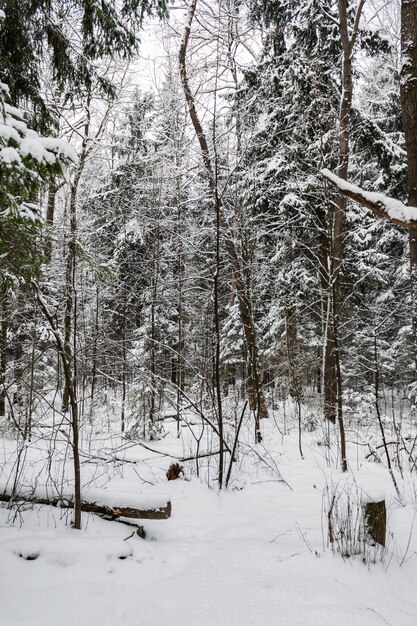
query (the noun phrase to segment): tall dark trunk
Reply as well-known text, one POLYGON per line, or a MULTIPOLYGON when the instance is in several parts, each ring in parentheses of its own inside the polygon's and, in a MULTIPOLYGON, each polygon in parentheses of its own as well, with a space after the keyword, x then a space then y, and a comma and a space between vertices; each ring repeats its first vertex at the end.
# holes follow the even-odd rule
POLYGON ((5 387, 6 379, 5 381, 7 365, 7 341, 8 323, 7 314, 6 295, 3 293, 1 305, 0 336, 0 416, 5 416, 6 396, 5 387))
MULTIPOLYGON (((412 331, 414 366, 414 377, 417 382, 417 229, 413 228, 409 228, 409 235, 410 257, 410 288, 412 331)), ((409 201, 410 206, 417 206, 416 200, 412 201, 409 201)), ((417 134, 416 136, 416 144, 417 142, 417 134)))
MULTIPOLYGON (((75 291, 76 287, 76 263, 77 241, 77 205, 78 189, 87 156, 87 145, 89 130, 89 116, 84 128, 84 134, 80 157, 78 165, 71 188, 70 195, 70 230, 66 265, 65 288, 64 336, 64 347, 66 359, 71 369, 71 378, 73 378, 75 369, 74 362, 76 351, 72 349, 71 338, 73 333, 73 343, 76 344, 76 336, 74 327, 74 321, 76 313, 74 307, 76 300, 76 295, 75 291)), ((65 379, 62 404, 64 412, 68 409, 70 402, 70 392, 67 379, 65 379)))
MULTIPOLYGON (((403 123, 407 154, 408 175, 407 179, 408 195, 408 206, 417 207, 417 4, 416 0, 402 0, 401 29, 402 64, 400 88, 403 123)), ((387 220, 408 229, 409 235, 410 288, 414 373, 415 380, 417 380, 417 231, 416 220, 409 218, 401 218, 390 215, 385 206, 378 202, 371 199, 360 189, 346 188, 339 180, 335 180, 330 173, 323 171, 323 175, 339 189, 340 194, 350 198, 387 220)), ((358 12, 362 5, 363 1, 359 6, 358 12)))
POLYGON ((91 379, 91 389, 90 412, 90 420, 92 420, 93 410, 95 395, 97 375, 97 360, 98 346, 99 324, 99 284, 97 281, 96 288, 95 315, 94 333, 94 337, 92 349, 92 356, 91 379))
MULTIPOLYGON (((179 436, 180 428, 180 413, 181 401, 185 387, 185 381, 184 354, 185 347, 183 321, 184 313, 184 296, 183 292, 184 274, 184 255, 182 237, 182 223, 181 192, 180 177, 177 173, 176 180, 176 194, 174 200, 174 205, 176 209, 176 213, 177 265, 177 272, 178 276, 177 281, 178 305, 178 340, 175 370, 176 374, 177 396, 176 400, 177 420, 177 433, 179 436)), ((180 164, 180 159, 176 155, 176 166, 178 172, 180 164)))
MULTIPOLYGON (((343 195, 339 194, 335 205, 333 218, 330 269, 330 279, 328 288, 329 308, 328 306, 324 377, 324 412, 326 419, 332 422, 336 421, 338 402, 338 387, 336 346, 337 342, 338 319, 340 310, 340 271, 343 254, 343 239, 346 204, 346 199, 343 195)), ((350 114, 353 94, 351 49, 347 21, 347 5, 346 0, 339 0, 339 29, 343 52, 342 65, 342 95, 339 124, 339 145, 338 176, 347 181, 349 160, 350 128, 350 114)))
MULTIPOLYGON (((63 411, 71 410, 72 441, 74 476, 74 528, 81 529, 81 479, 79 445, 79 408, 76 385, 76 366, 74 361, 76 357, 75 347, 77 338, 76 333, 76 263, 77 241, 77 198, 79 185, 85 164, 88 152, 87 148, 90 123, 88 103, 87 101, 87 120, 84 127, 84 133, 79 162, 71 187, 70 200, 70 231, 67 256, 66 271, 64 325, 64 340, 62 340, 52 318, 48 312, 47 307, 43 304, 42 308, 53 329, 61 359, 64 374, 63 411), (73 340, 71 345, 71 336, 73 340)), ((37 300, 41 303, 41 299, 37 300)))
POLYGON ((157 295, 157 284, 159 268, 157 259, 159 252, 159 247, 157 247, 153 269, 152 288, 151 313, 151 329, 150 358, 149 367, 151 382, 150 396, 149 417, 150 422, 153 422, 155 418, 155 403, 156 371, 156 352, 157 330, 156 317, 157 295))
MULTIPOLYGON (((77 194, 78 186, 81 172, 77 172, 73 183, 71 187, 70 202, 70 232, 66 265, 65 288, 64 338, 64 346, 66 359, 71 369, 71 379, 73 376, 72 360, 73 352, 71 342, 73 327, 73 323, 75 292, 76 254, 77 218, 76 214, 77 194)), ((64 412, 69 408, 70 392, 67 379, 64 382, 63 400, 62 404, 64 412)))
MULTIPOLYGON (((330 279, 328 289, 329 305, 328 309, 324 367, 324 415, 329 421, 335 422, 341 406, 338 397, 341 393, 341 382, 338 372, 336 351, 338 343, 338 330, 340 310, 340 272, 343 255, 343 240, 346 204, 346 197, 339 192, 334 210, 332 234, 330 269, 330 279)), ((360 1, 356 12, 354 26, 351 34, 349 34, 347 0, 339 0, 339 32, 342 45, 342 94, 339 124, 339 142, 338 175, 342 180, 347 180, 349 162, 351 111, 353 92, 352 67, 352 55, 357 36, 364 0, 360 1)))
MULTIPOLYGON (((343 243, 346 203, 346 197, 340 192, 336 202, 333 219, 330 266, 330 279, 328 289, 328 306, 324 368, 324 412, 326 419, 332 422, 338 421, 340 438, 342 469, 347 470, 345 434, 343 421, 342 390, 342 382, 340 362, 340 342, 338 337, 340 312, 340 273, 343 256, 343 243)), ((339 142, 338 175, 342 180, 347 180, 349 162, 350 142, 351 110, 353 94, 352 65, 352 59, 355 42, 357 37, 364 0, 360 0, 356 12, 352 30, 349 34, 348 11, 348 5, 347 0, 339 0, 339 31, 342 48, 342 94, 339 124, 339 142)))
POLYGON ((48 229, 46 237, 47 236, 45 247, 45 260, 48 265, 51 261, 52 253, 52 234, 51 230, 54 223, 55 205, 57 190, 56 182, 52 181, 49 183, 48 196, 46 219, 46 223, 48 229))
POLYGON ((25 427, 25 434, 24 438, 30 442, 32 437, 33 415, 33 399, 35 379, 35 341, 32 337, 32 345, 31 356, 30 371, 29 394, 27 412, 27 417, 25 427))
POLYGON ((122 433, 125 432, 126 424, 126 409, 127 387, 127 294, 128 296, 126 289, 124 289, 122 295, 121 326, 121 340, 122 352, 121 357, 122 361, 121 366, 122 398, 121 404, 120 425, 120 429, 122 433))
MULTIPOLYGON (((403 124, 406 144, 408 171, 408 205, 417 207, 417 2, 413 0, 402 0, 401 23, 402 68, 401 75, 401 100, 403 124)), ((413 342, 413 352, 415 368, 415 376, 417 380, 417 227, 409 227, 411 291, 411 307, 413 342)))

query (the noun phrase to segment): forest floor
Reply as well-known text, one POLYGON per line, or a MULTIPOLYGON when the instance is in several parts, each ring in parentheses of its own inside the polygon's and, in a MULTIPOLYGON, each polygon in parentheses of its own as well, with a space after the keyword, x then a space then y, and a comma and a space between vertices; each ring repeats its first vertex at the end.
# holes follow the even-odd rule
MULTIPOLYGON (((195 462, 185 462, 185 478, 167 482, 165 473, 170 463, 195 451, 195 439, 189 428, 181 428, 181 438, 177 438, 175 421, 165 421, 165 438, 146 443, 147 447, 173 456, 173 460, 120 438, 119 434, 92 433, 83 439, 83 494, 93 485, 111 498, 112 494, 166 496, 172 501, 172 517, 167 520, 143 520, 147 539, 136 536, 128 526, 84 513, 81 532, 70 528, 70 511, 46 506, 0 508, 0 626, 163 626, 283 626, 308 625, 369 626, 387 624, 394 626, 414 626, 417 622, 417 519, 417 478, 408 472, 398 479, 404 502, 399 503, 388 472, 382 464, 364 460, 368 448, 355 441, 349 447, 349 473, 343 474, 334 467, 337 462, 336 447, 325 445, 324 429, 303 433, 304 460, 299 455, 296 427, 284 435, 273 419, 263 422, 263 443, 254 447, 250 425, 243 427, 237 462, 229 489, 219 492, 214 487, 217 456, 202 459, 198 478, 195 474, 195 462), (388 511, 388 534, 386 550, 363 546, 360 541, 341 538, 334 550, 328 545, 327 510, 335 489, 341 496, 336 522, 342 522, 350 503, 352 535, 358 530, 361 493, 384 492, 388 511), (94 458, 99 449, 102 460, 94 458), (23 557, 38 556, 33 561, 23 557), (108 462, 116 456, 120 461, 108 462)), ((65 484, 71 476, 67 439, 58 433, 52 445, 48 438, 35 436, 31 444, 20 449, 25 458, 24 471, 18 470, 19 484, 65 484)), ((17 443, 4 435, 0 449, 1 482, 16 474, 17 443)), ((205 429, 201 442, 201 451, 217 445, 205 429)))

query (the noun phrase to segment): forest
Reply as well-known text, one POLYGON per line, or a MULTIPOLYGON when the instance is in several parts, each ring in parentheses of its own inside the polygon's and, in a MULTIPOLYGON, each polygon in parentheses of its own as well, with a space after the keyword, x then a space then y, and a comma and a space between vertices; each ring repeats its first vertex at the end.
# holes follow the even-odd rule
POLYGON ((135 626, 220 626, 373 625, 414 626, 417 622, 417 408, 417 0, 0 0, 0 583, 0 626, 112 625, 135 626))

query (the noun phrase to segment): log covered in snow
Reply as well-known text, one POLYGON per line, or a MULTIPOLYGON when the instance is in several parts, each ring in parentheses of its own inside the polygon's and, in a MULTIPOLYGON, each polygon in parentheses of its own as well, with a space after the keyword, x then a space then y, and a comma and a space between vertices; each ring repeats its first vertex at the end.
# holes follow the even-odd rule
MULTIPOLYGON (((83 498, 81 505, 82 511, 94 513, 114 519, 121 517, 139 519, 168 519, 171 515, 171 502, 165 498, 157 497, 149 497, 133 496, 131 504, 126 504, 126 497, 121 497, 119 502, 116 496, 112 504, 109 503, 109 495, 104 498, 100 497, 95 497, 95 493, 90 493, 88 500, 83 498)), ((74 508, 74 504, 72 496, 51 496, 40 494, 33 492, 27 494, 23 493, 12 495, 10 492, 4 491, 0 494, 0 502, 26 502, 34 504, 54 506, 60 508, 74 508)), ((94 492, 100 492, 97 488, 94 492)))

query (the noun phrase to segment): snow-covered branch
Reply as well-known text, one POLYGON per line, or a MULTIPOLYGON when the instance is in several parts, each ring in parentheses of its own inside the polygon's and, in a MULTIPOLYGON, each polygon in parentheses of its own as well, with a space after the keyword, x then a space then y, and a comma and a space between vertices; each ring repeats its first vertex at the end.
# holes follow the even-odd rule
POLYGON ((356 185, 349 183, 327 169, 322 169, 321 174, 336 187, 345 196, 359 203, 363 206, 370 209, 378 215, 390 221, 395 224, 408 228, 417 225, 417 207, 408 206, 400 201, 377 192, 371 192, 364 190, 356 185))

